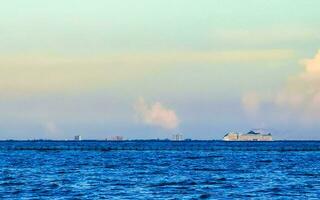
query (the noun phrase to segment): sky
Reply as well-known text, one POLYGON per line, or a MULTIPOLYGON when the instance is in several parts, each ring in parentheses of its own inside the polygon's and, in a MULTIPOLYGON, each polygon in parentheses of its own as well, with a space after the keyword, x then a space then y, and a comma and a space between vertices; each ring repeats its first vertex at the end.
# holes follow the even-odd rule
POLYGON ((185 138, 200 139, 220 139, 229 131, 246 132, 252 129, 262 129, 272 133, 275 139, 320 139, 320 1, 316 0, 302 1, 280 0, 245 0, 241 1, 227 0, 201 0, 197 1, 185 0, 105 0, 77 1, 10 0, 2 3, 0 12, 0 139, 70 139, 79 134, 85 139, 103 139, 118 135, 131 139, 171 138, 172 134, 182 133, 185 138))

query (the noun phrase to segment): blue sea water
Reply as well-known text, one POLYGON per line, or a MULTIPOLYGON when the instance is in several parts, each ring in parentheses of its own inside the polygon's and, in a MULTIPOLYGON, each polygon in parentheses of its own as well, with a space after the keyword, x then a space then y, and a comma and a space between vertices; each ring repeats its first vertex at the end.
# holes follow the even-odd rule
POLYGON ((0 143, 0 199, 120 199, 320 199, 320 142, 233 142, 211 141, 181 142, 159 141, 104 142, 94 141, 69 142, 57 141, 28 141, 22 142, 9 141, 0 143))

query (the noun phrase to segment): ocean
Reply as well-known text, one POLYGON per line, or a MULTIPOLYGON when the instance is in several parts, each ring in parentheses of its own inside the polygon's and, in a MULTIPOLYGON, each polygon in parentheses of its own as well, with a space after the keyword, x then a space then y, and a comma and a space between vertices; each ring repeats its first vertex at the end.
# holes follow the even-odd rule
POLYGON ((234 142, 212 141, 185 141, 181 142, 163 141, 124 141, 120 142, 100 141, 1 141, 0 146, 0 199, 95 199, 236 199, 320 199, 320 141, 286 141, 264 142, 234 142))

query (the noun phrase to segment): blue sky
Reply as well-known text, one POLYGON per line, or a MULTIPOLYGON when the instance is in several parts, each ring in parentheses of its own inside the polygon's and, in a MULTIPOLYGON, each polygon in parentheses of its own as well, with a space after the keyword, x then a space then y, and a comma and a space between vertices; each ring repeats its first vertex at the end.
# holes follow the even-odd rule
POLYGON ((14 0, 3 3, 1 7, 0 20, 0 139, 24 139, 35 138, 68 139, 77 134, 89 139, 102 139, 121 134, 127 138, 170 138, 172 133, 181 132, 186 138, 203 139, 219 139, 228 131, 247 131, 254 128, 262 128, 270 130, 276 139, 320 139, 319 129, 320 107, 320 60, 319 56, 320 26, 319 1, 314 0, 306 1, 222 1, 207 0, 197 1, 176 0, 166 1, 145 0, 133 1, 128 0, 108 1, 45 1, 35 0, 23 1, 14 0))

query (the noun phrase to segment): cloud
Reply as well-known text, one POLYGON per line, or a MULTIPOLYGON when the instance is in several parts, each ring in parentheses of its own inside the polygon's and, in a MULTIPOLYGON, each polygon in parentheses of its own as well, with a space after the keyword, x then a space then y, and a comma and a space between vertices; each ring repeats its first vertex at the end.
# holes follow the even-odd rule
POLYGON ((46 122, 44 125, 44 130, 45 130, 47 134, 52 135, 53 135, 59 132, 59 130, 55 123, 50 121, 51 122, 46 122))
POLYGON ((165 129, 173 129, 177 128, 179 124, 179 120, 174 110, 169 109, 167 108, 159 102, 156 102, 150 105, 147 104, 143 98, 139 98, 139 100, 135 103, 134 108, 140 120, 146 124, 157 126, 158 126, 165 129))
POLYGON ((306 66, 306 74, 311 75, 315 75, 319 76, 318 79, 320 76, 320 49, 313 59, 307 59, 304 61, 306 66))
POLYGON ((316 123, 320 122, 320 51, 318 51, 314 57, 310 59, 306 59, 301 62, 304 66, 304 70, 300 73, 296 75, 289 77, 286 83, 281 89, 270 95, 257 92, 255 95, 251 94, 250 95, 246 94, 244 95, 242 100, 243 106, 247 112, 252 112, 257 110, 258 105, 267 105, 265 104, 273 105, 278 111, 282 111, 278 115, 290 117, 290 118, 294 117, 301 122, 306 123, 316 123))
POLYGON ((254 92, 248 92, 250 93, 246 93, 242 98, 242 104, 244 108, 244 109, 249 116, 253 116, 254 117, 258 113, 260 106, 260 98, 258 94, 254 92))
POLYGON ((284 89, 277 93, 276 102, 278 105, 294 107, 299 106, 309 107, 310 106, 314 106, 318 107, 315 102, 317 102, 318 97, 320 94, 320 51, 318 51, 314 58, 310 59, 303 60, 302 62, 304 65, 304 71, 297 75, 292 77, 288 80, 287 84, 284 89))
POLYGON ((190 64, 217 64, 240 63, 263 63, 287 60, 295 55, 293 51, 286 49, 267 49, 263 50, 246 50, 224 51, 171 51, 130 53, 126 52, 120 53, 113 53, 97 55, 58 55, 48 54, 4 55, 0 55, 0 78, 1 82, 0 89, 0 93, 22 95, 29 94, 65 92, 75 91, 75 92, 100 88, 107 88, 120 83, 130 83, 134 81, 150 75, 175 68, 190 66, 190 64))
POLYGON ((305 65, 305 71, 294 79, 293 83, 294 92, 292 93, 300 98, 298 102, 299 106, 304 106, 304 115, 308 121, 319 121, 320 115, 320 51, 318 51, 314 58, 304 60, 303 62, 305 65))

